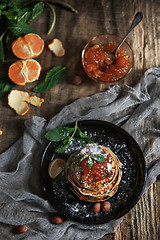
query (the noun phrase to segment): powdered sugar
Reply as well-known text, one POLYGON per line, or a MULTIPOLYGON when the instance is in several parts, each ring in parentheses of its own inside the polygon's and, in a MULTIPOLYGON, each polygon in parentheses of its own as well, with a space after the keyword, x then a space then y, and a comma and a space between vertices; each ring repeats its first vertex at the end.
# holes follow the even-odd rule
POLYGON ((102 154, 102 149, 99 145, 92 143, 91 144, 87 144, 86 147, 83 148, 80 152, 80 154, 96 154, 94 155, 102 154))

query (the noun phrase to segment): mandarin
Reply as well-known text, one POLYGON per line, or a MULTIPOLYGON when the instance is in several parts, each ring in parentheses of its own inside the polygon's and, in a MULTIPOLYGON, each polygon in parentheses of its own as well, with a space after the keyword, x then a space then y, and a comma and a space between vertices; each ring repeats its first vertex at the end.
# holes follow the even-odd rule
POLYGON ((23 37, 20 37, 13 42, 12 45, 12 50, 15 56, 21 59, 29 59, 34 58, 40 55, 42 52, 44 48, 44 41, 40 36, 36 34, 30 33, 31 34, 27 34, 23 37))
POLYGON ((33 82, 39 78, 41 70, 41 66, 39 62, 33 59, 29 59, 25 60, 19 60, 11 65, 9 68, 8 75, 11 80, 16 84, 20 85, 24 85, 27 83, 33 82))

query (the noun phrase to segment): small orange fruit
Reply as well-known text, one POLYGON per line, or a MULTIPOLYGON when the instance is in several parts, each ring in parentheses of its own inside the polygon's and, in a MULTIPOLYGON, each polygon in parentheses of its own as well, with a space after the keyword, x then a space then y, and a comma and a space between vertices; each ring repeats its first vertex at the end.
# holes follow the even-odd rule
POLYGON ((20 85, 24 85, 27 83, 33 82, 39 78, 41 70, 41 66, 39 62, 33 59, 30 59, 26 60, 19 60, 11 65, 9 68, 8 75, 11 80, 16 84, 20 85))
POLYGON ((36 34, 30 33, 31 34, 26 34, 24 37, 20 37, 13 42, 12 45, 12 50, 15 56, 16 56, 21 59, 29 59, 34 58, 40 55, 42 52, 44 48, 44 41, 40 36, 36 34))

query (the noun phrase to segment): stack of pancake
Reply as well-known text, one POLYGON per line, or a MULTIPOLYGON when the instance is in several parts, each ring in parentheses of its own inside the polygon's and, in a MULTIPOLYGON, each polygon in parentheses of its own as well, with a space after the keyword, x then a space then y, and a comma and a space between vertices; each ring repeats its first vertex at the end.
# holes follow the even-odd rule
POLYGON ((66 172, 66 178, 72 191, 82 200, 90 202, 98 202, 107 200, 115 194, 119 186, 122 175, 122 171, 121 164, 119 160, 113 152, 109 148, 92 143, 87 145, 79 151, 77 151, 70 156, 67 163, 66 172), (103 162, 99 162, 95 160, 92 156, 99 155, 103 156, 103 162), (88 159, 92 159, 92 166, 89 165, 88 159), (82 161, 78 161, 82 155, 82 161))

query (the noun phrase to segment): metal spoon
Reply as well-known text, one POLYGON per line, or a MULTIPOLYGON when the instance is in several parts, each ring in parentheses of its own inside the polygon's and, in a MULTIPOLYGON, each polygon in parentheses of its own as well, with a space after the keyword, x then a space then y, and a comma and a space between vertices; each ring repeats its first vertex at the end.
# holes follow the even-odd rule
POLYGON ((123 43, 126 39, 132 30, 140 23, 143 18, 143 14, 141 12, 137 12, 132 22, 131 26, 130 26, 128 31, 124 37, 118 45, 114 51, 115 52, 109 53, 107 53, 108 57, 110 60, 110 65, 115 64, 116 60, 116 55, 118 50, 123 43))

